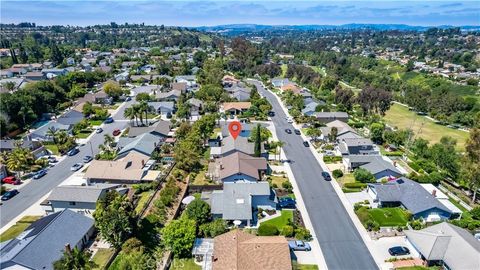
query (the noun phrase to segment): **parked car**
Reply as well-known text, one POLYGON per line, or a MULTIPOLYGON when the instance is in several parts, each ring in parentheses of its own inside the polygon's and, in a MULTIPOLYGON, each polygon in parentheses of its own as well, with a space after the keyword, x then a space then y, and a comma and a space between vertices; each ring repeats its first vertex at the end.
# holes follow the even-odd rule
POLYGON ((93 157, 91 156, 86 156, 83 158, 83 162, 86 163, 87 163, 93 160, 93 157))
POLYGON ((279 206, 282 208, 295 208, 295 203, 296 205, 295 199, 288 197, 284 197, 279 199, 279 206))
POLYGON ((72 171, 77 171, 83 167, 83 164, 81 163, 78 163, 74 164, 71 168, 72 171))
POLYGON ((268 116, 273 117, 275 116, 275 112, 273 111, 269 111, 268 114, 268 116))
POLYGON ((78 148, 74 148, 69 151, 67 153, 68 156, 73 156, 80 152, 78 148))
POLYGON ((294 132, 296 135, 300 135, 301 134, 300 130, 296 129, 295 128, 294 132))
POLYGON ((396 246, 389 248, 388 251, 391 256, 395 256, 408 255, 410 254, 410 252, 408 248, 401 246, 396 246))
POLYGON ((133 99, 129 96, 127 96, 125 100, 126 102, 127 100, 127 102, 132 100, 133 99))
POLYGON ((292 134, 292 131, 289 129, 285 129, 285 132, 288 134, 292 134))
POLYGON ((116 129, 112 132, 113 136, 117 136, 120 135, 121 132, 120 129, 116 129))
POLYGON ((289 247, 291 250, 298 251, 310 251, 311 249, 310 245, 309 244, 304 242, 305 241, 297 240, 291 240, 293 241, 288 241, 289 247))
POLYGON ((47 174, 47 170, 43 169, 35 173, 35 176, 34 174, 33 179, 39 179, 47 174))
POLYGON ((104 123, 109 124, 114 122, 114 119, 112 117, 108 117, 104 122, 104 123))
POLYGON ((57 163, 58 162, 56 158, 52 156, 48 156, 50 157, 47 157, 48 162, 51 163, 57 163))
POLYGON ((18 190, 14 189, 6 192, 5 192, 1 198, 2 201, 6 201, 12 198, 18 194, 19 192, 18 190))
POLYGON ((287 121, 289 123, 293 123, 294 122, 292 118, 288 118, 287 121))
POLYGON ((21 184, 21 181, 14 176, 8 176, 2 179, 2 183, 7 184, 17 185, 21 184))
POLYGON ((100 128, 97 128, 95 132, 98 134, 103 132, 103 129, 99 127, 100 128))
POLYGON ((303 144, 305 147, 309 147, 309 142, 308 141, 304 141, 303 144))
POLYGON ((324 171, 321 173, 321 174, 323 178, 327 181, 331 181, 331 177, 329 173, 324 171))

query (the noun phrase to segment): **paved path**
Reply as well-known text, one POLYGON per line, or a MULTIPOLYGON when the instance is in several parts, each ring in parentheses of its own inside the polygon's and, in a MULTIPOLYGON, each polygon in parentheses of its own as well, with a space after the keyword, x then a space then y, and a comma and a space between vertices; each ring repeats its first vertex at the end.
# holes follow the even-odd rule
MULTIPOLYGON (((12 220, 24 212, 28 208, 73 174, 69 167, 76 163, 82 163, 83 157, 87 155, 93 156, 99 152, 98 146, 104 142, 104 134, 112 134, 113 130, 118 128, 122 129, 126 127, 128 121, 124 121, 123 113, 125 109, 135 102, 133 98, 131 101, 123 103, 112 115, 115 120, 120 120, 113 123, 101 125, 104 133, 91 135, 85 145, 79 147, 80 152, 74 156, 65 158, 52 168, 50 168, 47 175, 38 180, 32 180, 30 183, 19 189, 20 193, 12 199, 4 202, 0 207, 0 228, 4 226, 12 220)), ((134 89, 134 94, 136 94, 134 89)))
POLYGON ((344 270, 357 269, 379 269, 367 248, 336 192, 331 184, 323 179, 321 173, 323 170, 315 157, 310 150, 303 146, 303 140, 301 136, 284 133, 285 128, 293 129, 294 127, 285 120, 286 115, 283 110, 276 97, 270 92, 266 90, 258 82, 250 81, 255 84, 260 94, 266 97, 271 103, 276 114, 272 119, 276 129, 278 138, 286 144, 283 148, 286 155, 291 161, 290 165, 297 183, 300 192, 304 201, 318 241, 325 259, 328 269, 340 269, 344 270))

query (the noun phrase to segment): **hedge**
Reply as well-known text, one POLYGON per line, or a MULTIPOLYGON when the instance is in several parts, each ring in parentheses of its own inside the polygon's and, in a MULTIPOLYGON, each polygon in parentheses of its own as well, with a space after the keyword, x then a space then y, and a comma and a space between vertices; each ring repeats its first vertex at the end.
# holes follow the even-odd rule
POLYGON ((329 163, 337 162, 342 161, 342 157, 340 156, 324 156, 323 159, 324 162, 329 163))
POLYGON ((272 224, 266 223, 261 223, 258 229, 258 235, 261 236, 272 236, 280 234, 276 226, 272 224))
POLYGON ((352 183, 345 183, 344 186, 346 188, 359 188, 363 189, 367 187, 367 184, 366 183, 354 182, 352 183))

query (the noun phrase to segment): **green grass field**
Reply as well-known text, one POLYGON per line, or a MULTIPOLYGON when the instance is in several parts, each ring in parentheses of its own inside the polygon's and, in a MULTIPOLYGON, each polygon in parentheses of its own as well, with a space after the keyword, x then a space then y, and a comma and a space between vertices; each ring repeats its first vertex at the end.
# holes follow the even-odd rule
POLYGON ((293 223, 293 211, 291 210, 282 210, 281 212, 281 216, 280 216, 264 222, 261 223, 266 224, 270 224, 276 226, 279 231, 281 231, 282 228, 290 222, 287 221, 291 220, 293 223))
POLYGON ((95 264, 96 265, 94 269, 104 269, 104 267, 109 259, 113 254, 114 253, 114 249, 112 248, 100 248, 95 254, 92 259, 92 260, 95 264))
POLYGON ((153 191, 147 191, 140 193, 139 196, 140 197, 135 208, 135 213, 139 214, 143 209, 145 205, 150 197, 152 195, 153 191))
POLYGON ((31 223, 32 223, 40 218, 40 216, 25 216, 19 220, 16 224, 12 226, 0 235, 0 242, 1 242, 12 239, 16 237, 22 233, 27 227, 31 225, 31 223))
POLYGON ((377 222, 381 226, 389 226, 393 227, 400 226, 405 226, 408 220, 407 220, 405 212, 400 208, 373 208, 375 209, 360 208, 356 213, 363 225, 367 220, 371 219, 377 222))
POLYGON ((199 270, 203 268, 195 263, 193 258, 185 259, 179 259, 175 258, 172 262, 172 263, 169 269, 172 270, 199 270))
POLYGON ((47 144, 43 146, 48 150, 54 155, 59 155, 59 151, 57 145, 51 144, 47 144))
POLYGON ((95 126, 100 126, 103 122, 103 120, 89 120, 90 125, 95 126))
POLYGON ((439 142, 442 136, 449 136, 457 140, 457 150, 464 150, 465 142, 469 135, 469 133, 437 124, 431 120, 423 116, 418 116, 415 112, 411 111, 406 107, 398 104, 393 104, 390 109, 385 115, 384 119, 388 125, 402 129, 411 129, 418 136, 427 140, 432 144, 439 142))

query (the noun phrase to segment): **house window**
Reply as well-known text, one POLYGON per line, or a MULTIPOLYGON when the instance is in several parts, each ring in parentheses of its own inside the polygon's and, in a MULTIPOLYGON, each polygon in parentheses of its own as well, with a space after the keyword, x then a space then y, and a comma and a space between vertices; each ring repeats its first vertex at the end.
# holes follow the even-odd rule
POLYGON ((76 204, 76 202, 69 202, 70 207, 71 206, 75 206, 76 204))

